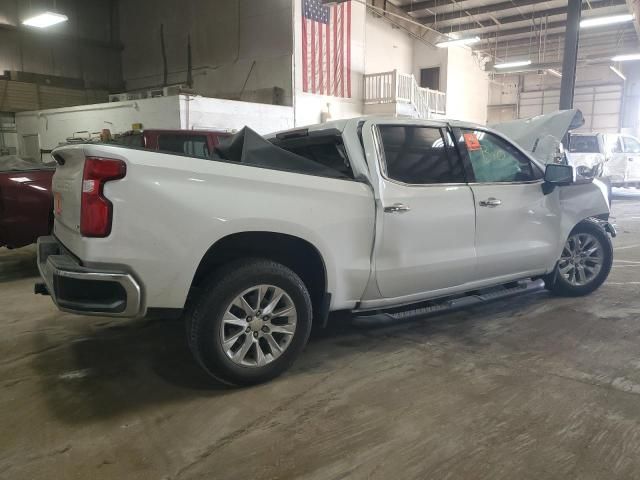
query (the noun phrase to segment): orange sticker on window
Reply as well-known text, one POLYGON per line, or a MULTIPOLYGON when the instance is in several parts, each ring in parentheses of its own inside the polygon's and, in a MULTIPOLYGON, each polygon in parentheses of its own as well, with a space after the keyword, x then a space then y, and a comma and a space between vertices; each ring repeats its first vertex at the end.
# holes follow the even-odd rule
POLYGON ((469 151, 481 150, 481 145, 475 133, 464 133, 464 137, 466 146, 469 151))

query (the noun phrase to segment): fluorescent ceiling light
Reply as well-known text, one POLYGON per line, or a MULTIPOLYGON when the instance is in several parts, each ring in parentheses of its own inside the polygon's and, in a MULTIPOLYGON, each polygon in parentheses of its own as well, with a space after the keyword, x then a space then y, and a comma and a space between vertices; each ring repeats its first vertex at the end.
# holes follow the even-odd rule
POLYGON ((555 69, 550 68, 546 70, 548 71, 547 72, 552 75, 561 79, 562 75, 559 71, 555 69))
POLYGON ((609 66, 609 67, 615 74, 621 78, 621 79, 626 80, 626 77, 620 70, 613 66, 609 66))
POLYGON ((601 26, 622 23, 628 22, 633 20, 634 16, 631 14, 623 14, 617 15, 603 17, 589 18, 585 19, 580 22, 580 27, 585 28, 601 26))
POLYGON ((477 36, 473 37, 457 39, 452 39, 437 43, 436 46, 440 48, 447 48, 453 46, 460 46, 474 44, 482 40, 477 36))
POLYGON ((517 61, 504 63, 496 64, 495 63, 494 68, 499 69, 504 69, 514 67, 518 67, 531 65, 532 61, 530 60, 524 60, 522 61, 517 61))
POLYGON ((626 54, 614 56, 611 60, 615 62, 626 61, 640 60, 640 53, 635 53, 637 54, 626 54))
POLYGON ((35 27, 40 28, 45 28, 63 22, 68 21, 68 17, 66 15, 50 12, 48 11, 29 18, 23 21, 23 25, 35 27))

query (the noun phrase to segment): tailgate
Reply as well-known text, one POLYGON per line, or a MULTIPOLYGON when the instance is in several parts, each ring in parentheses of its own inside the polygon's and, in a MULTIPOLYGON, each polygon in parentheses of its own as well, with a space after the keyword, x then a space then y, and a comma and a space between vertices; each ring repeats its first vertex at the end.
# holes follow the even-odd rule
POLYGON ((79 235, 80 227, 82 183, 85 155, 83 146, 69 146, 56 149, 52 154, 58 164, 52 182, 53 203, 56 229, 60 228, 67 234, 73 232, 79 235))

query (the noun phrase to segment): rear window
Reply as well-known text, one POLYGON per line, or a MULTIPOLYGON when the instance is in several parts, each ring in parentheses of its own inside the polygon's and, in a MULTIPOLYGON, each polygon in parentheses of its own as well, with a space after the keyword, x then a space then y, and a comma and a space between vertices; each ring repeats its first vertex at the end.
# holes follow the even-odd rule
POLYGON ((132 134, 124 135, 115 139, 115 143, 130 147, 142 148, 144 145, 142 132, 138 134, 132 134))
POLYGON ((161 151, 188 155, 199 158, 210 158, 210 154, 208 145, 207 136, 203 135, 191 135, 169 134, 162 134, 158 136, 158 150, 161 151))
POLYGON ((570 144, 569 151, 573 153, 599 153, 600 151, 597 136, 585 136, 582 135, 578 136, 572 136, 570 139, 570 144))
POLYGON ((337 172, 347 177, 353 178, 353 172, 341 138, 339 137, 328 137, 324 138, 316 138, 312 140, 308 144, 288 145, 286 141, 282 142, 278 145, 285 150, 296 154, 337 172))

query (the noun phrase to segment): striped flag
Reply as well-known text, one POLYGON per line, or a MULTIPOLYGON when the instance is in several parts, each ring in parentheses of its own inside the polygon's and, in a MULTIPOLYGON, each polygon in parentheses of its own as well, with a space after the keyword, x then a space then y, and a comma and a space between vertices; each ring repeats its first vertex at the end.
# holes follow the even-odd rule
POLYGON ((347 98, 351 98, 351 0, 331 6, 322 5, 321 0, 302 0, 302 68, 303 92, 347 98))

